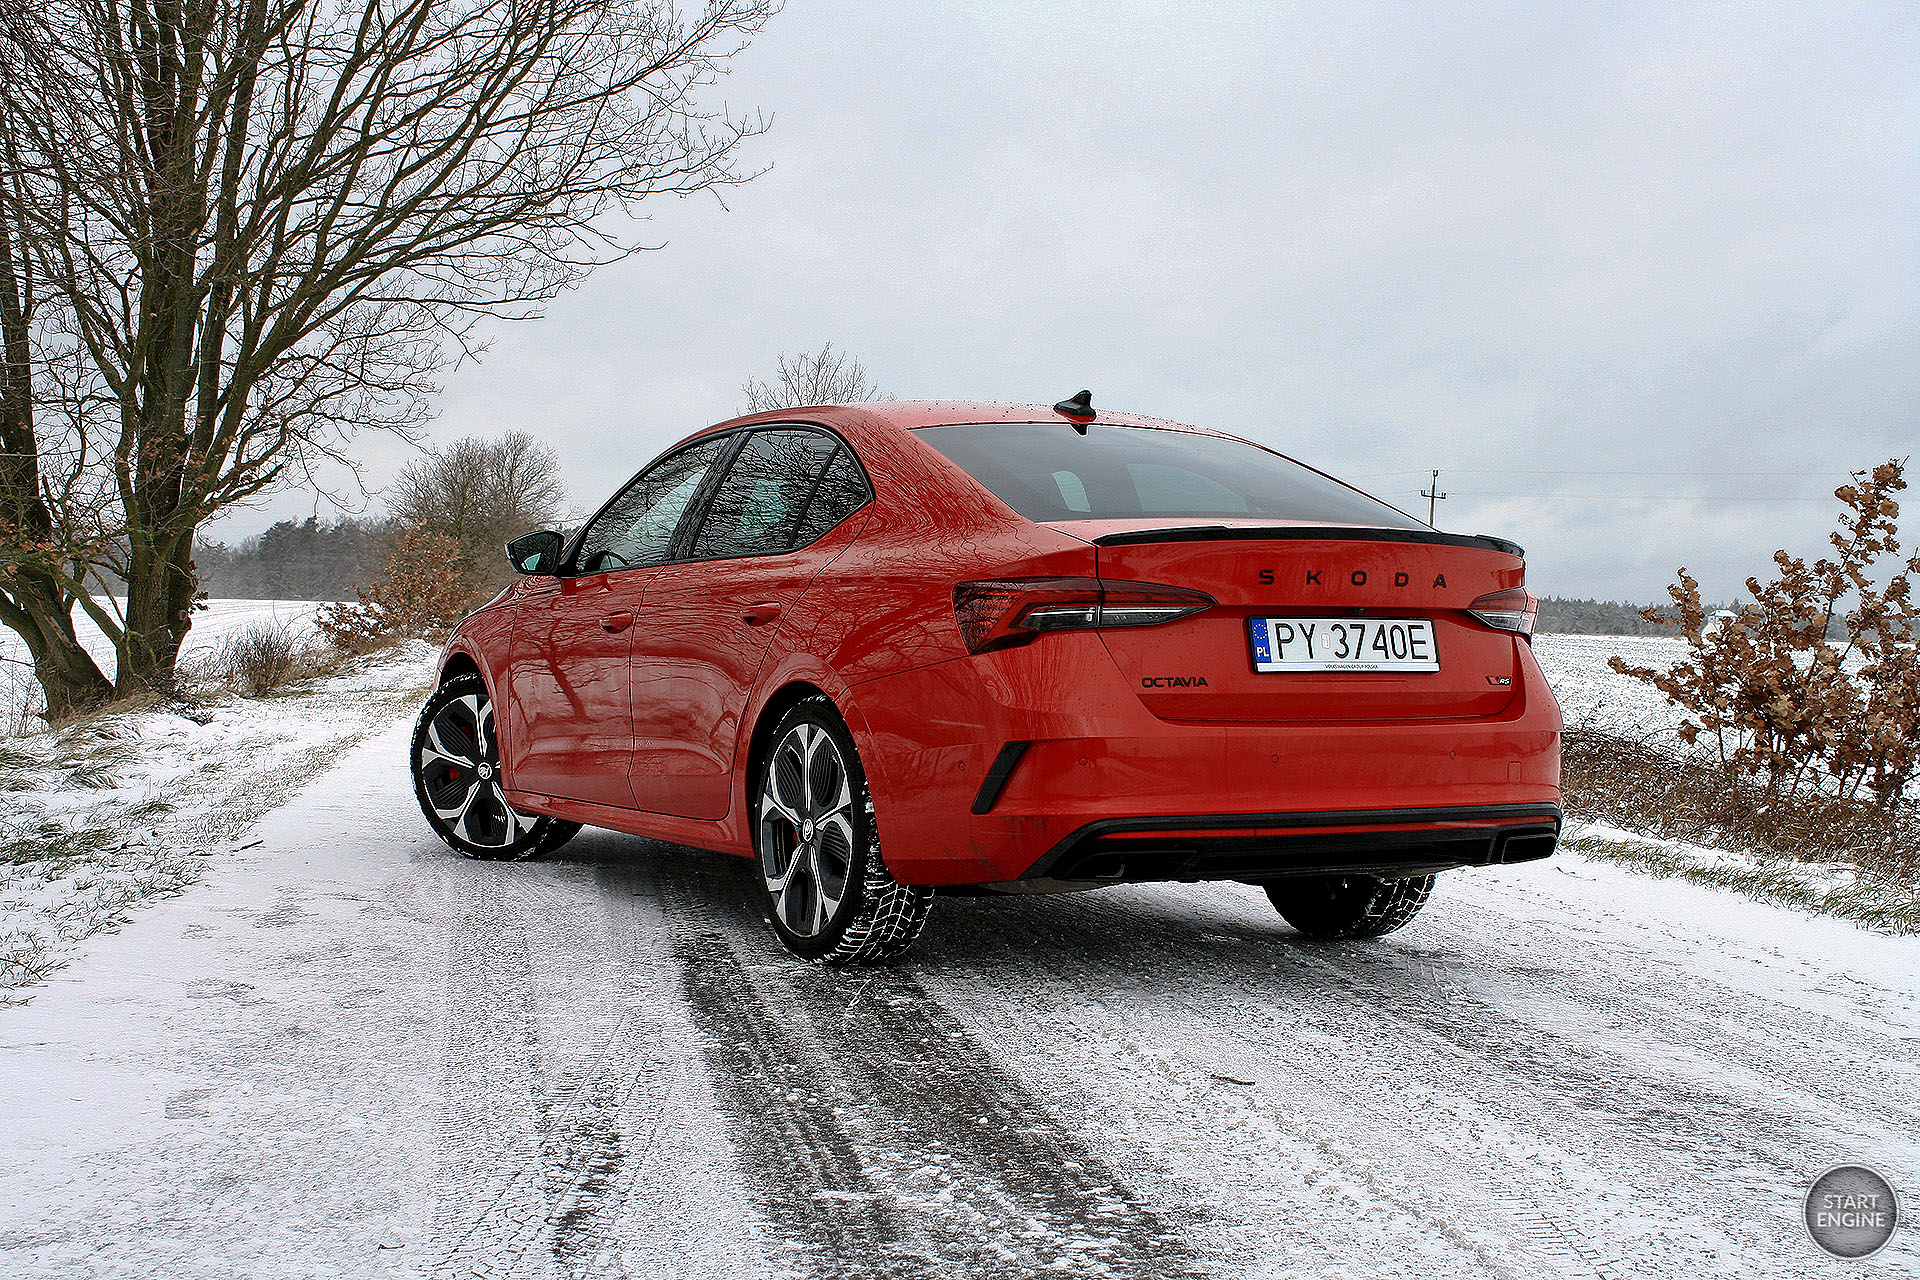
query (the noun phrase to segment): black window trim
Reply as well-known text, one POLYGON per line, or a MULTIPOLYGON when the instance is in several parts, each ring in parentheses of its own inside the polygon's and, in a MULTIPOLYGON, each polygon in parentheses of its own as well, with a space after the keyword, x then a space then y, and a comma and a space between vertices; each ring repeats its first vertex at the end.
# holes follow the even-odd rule
POLYGON ((689 505, 688 516, 677 531, 672 547, 673 555, 666 563, 703 563, 712 561, 749 559, 792 554, 816 543, 876 500, 870 475, 859 458, 857 451, 836 431, 823 424, 796 420, 760 423, 733 429, 740 439, 715 466, 707 482, 689 505), (835 442, 836 448, 831 452, 798 512, 795 533, 802 526, 823 478, 842 451, 850 458, 860 478, 865 494, 863 501, 839 521, 808 541, 776 550, 719 555, 694 556, 692 547, 721 481, 753 432, 803 430, 826 436, 835 442))

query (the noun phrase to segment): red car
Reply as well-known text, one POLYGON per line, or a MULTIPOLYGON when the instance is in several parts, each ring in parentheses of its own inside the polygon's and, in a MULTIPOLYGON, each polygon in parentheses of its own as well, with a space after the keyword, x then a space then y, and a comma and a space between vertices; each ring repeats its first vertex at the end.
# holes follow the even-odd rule
POLYGON ((798 409, 741 418, 700 432, 647 466, 572 536, 533 532, 507 548, 523 578, 457 627, 413 739, 412 764, 422 811, 441 838, 471 857, 519 859, 552 849, 586 824, 757 858, 774 929, 797 955, 831 962, 896 955, 920 934, 939 887, 1048 892, 1138 881, 1237 880, 1261 886, 1290 924, 1313 936, 1372 937, 1403 925, 1426 900, 1436 871, 1548 857, 1560 833, 1559 712, 1529 645, 1535 608, 1520 547, 1498 538, 1445 533, 1316 470, 1235 436, 1091 408, 1086 394, 1054 406, 920 402, 798 409))

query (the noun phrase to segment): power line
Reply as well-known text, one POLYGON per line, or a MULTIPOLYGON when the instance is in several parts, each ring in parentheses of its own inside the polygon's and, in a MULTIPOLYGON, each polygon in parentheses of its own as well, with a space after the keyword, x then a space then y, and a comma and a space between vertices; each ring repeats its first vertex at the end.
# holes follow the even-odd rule
POLYGON ((1477 491, 1460 495, 1469 498, 1496 497, 1584 498, 1635 501, 1741 502, 1752 503, 1789 502, 1811 502, 1830 503, 1836 500, 1830 495, 1813 496, 1716 494, 1707 493, 1687 494, 1650 494, 1528 490, 1524 491, 1477 491))

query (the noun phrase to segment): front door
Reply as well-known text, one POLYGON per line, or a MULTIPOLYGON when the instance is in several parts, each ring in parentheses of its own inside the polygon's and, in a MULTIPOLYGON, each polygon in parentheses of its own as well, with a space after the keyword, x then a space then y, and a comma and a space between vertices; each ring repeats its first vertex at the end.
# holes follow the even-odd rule
POLYGON ((732 441, 727 436, 698 441, 653 463, 625 488, 589 523, 550 589, 525 601, 517 615, 509 674, 511 781, 518 790, 627 808, 634 804, 628 777, 634 739, 630 711, 630 648, 651 576, 668 557, 682 522, 711 465, 732 441))
POLYGON ((550 589, 521 603, 516 621, 509 678, 509 770, 512 784, 517 790, 624 807, 632 805, 625 773, 632 743, 628 706, 631 626, 644 596, 646 567, 555 579, 550 589))
POLYGON ((797 428, 771 428, 752 432, 716 487, 682 560, 654 571, 633 636, 631 689, 634 749, 631 779, 635 802, 642 810, 716 820, 728 813, 741 723, 758 671, 779 628, 819 569, 846 546, 854 531, 845 518, 868 500, 865 478, 845 445, 827 432, 797 428))

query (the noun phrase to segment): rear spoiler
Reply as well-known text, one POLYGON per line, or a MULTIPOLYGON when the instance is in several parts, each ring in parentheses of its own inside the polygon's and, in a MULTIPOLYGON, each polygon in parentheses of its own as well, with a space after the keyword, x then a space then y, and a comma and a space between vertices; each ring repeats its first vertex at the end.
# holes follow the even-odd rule
POLYGON ((1455 546, 1490 550, 1524 558, 1524 549, 1518 544, 1494 536, 1454 534, 1435 530, 1380 527, 1280 526, 1267 528, 1209 525, 1126 531, 1094 537, 1095 546, 1108 546, 1196 541, 1283 540, 1386 542, 1455 546))

